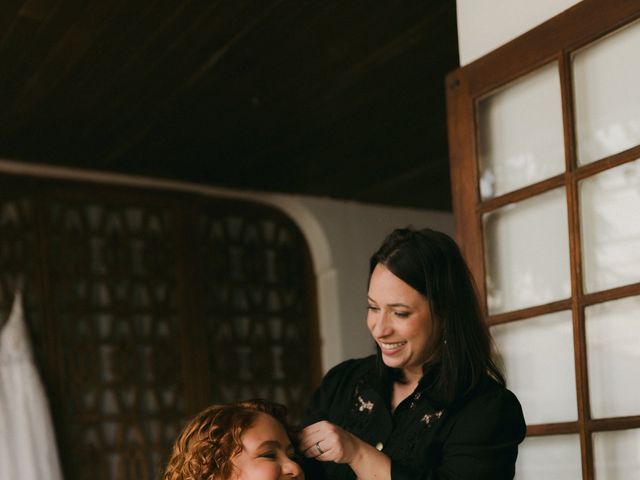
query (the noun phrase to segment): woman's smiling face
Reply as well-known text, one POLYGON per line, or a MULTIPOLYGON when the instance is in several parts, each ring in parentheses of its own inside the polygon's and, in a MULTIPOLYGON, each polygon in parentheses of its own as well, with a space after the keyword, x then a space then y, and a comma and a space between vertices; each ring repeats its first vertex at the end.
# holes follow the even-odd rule
POLYGON ((301 468, 292 458, 295 452, 287 434, 281 424, 270 415, 263 413, 258 413, 256 419, 252 425, 244 431, 241 438, 243 450, 233 459, 234 473, 231 480, 277 480, 290 479, 304 480, 304 475, 301 468))
POLYGON ((389 367, 401 369, 408 381, 418 379, 422 376, 422 366, 429 360, 433 324, 428 300, 420 293, 395 275, 384 265, 378 264, 372 273, 369 284, 367 326, 381 350, 384 363, 389 367))

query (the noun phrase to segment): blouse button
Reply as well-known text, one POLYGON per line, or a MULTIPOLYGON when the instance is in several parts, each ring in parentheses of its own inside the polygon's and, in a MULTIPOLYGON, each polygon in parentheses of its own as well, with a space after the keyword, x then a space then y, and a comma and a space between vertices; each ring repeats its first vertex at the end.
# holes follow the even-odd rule
POLYGON ((375 447, 378 451, 382 451, 383 447, 383 443, 382 442, 378 442, 375 447))

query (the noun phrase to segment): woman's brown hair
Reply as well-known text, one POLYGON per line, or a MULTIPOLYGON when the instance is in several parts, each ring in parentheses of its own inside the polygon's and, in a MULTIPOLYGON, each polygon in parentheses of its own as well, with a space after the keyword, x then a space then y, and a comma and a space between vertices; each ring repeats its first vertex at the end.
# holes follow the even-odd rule
MULTIPOLYGON (((430 352, 438 364, 439 373, 431 390, 432 401, 445 406, 466 395, 487 376, 504 386, 506 381, 491 355, 491 336, 482 314, 472 275, 455 241, 444 233, 429 229, 398 228, 392 232, 370 259, 369 281, 376 265, 382 264, 395 275, 424 296, 429 301, 435 332, 430 352)), ((383 366, 380 351, 378 347, 379 364, 383 366)), ((401 372, 390 372, 398 377, 401 372)))
POLYGON ((225 480, 230 478, 234 468, 232 459, 242 451, 241 436, 254 422, 259 413, 269 414, 281 423, 287 432, 291 433, 286 420, 287 409, 283 405, 259 399, 229 404, 213 405, 198 413, 183 429, 176 440, 162 480, 225 480))

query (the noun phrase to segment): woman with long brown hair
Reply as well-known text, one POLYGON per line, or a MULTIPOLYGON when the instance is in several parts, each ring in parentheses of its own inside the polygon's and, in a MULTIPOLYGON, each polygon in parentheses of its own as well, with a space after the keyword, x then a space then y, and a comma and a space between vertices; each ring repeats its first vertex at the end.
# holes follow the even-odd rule
POLYGON ((408 228, 394 230, 370 259, 367 325, 376 345, 377 353, 366 358, 345 361, 328 372, 312 399, 306 414, 306 428, 302 431, 300 448, 317 468, 307 476, 335 480, 445 480, 504 480, 513 479, 518 446, 525 434, 525 425, 520 404, 514 395, 505 388, 505 380, 491 357, 491 338, 482 316, 471 275, 455 242, 447 235, 430 229, 416 230, 408 228))

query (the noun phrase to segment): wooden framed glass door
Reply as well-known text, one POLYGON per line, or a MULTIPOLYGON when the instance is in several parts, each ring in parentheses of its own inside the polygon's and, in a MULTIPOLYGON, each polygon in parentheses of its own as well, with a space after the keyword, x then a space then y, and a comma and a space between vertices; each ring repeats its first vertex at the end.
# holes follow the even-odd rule
POLYGON ((517 39, 447 77, 448 115, 453 199, 457 237, 477 281, 485 311, 509 385, 522 402, 529 431, 518 458, 516 479, 617 479, 640 478, 640 310, 640 63, 640 6, 638 2, 586 0, 517 39))

